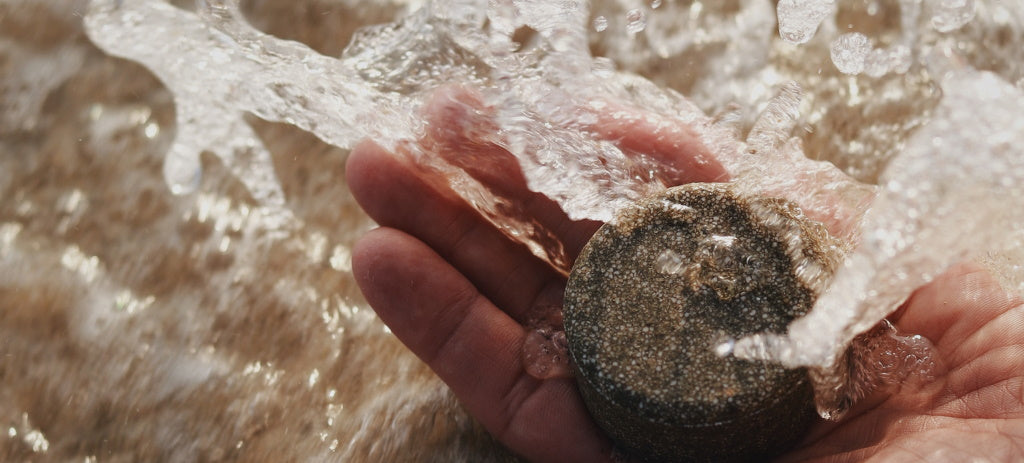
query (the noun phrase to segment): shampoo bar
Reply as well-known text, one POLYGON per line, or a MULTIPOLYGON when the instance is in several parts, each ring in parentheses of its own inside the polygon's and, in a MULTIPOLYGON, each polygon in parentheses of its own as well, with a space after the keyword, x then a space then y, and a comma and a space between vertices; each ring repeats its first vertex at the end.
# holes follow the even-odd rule
POLYGON ((744 361, 729 355, 732 341, 746 335, 764 331, 784 333, 789 322, 809 311, 818 291, 833 269, 837 251, 823 227, 803 217, 798 208, 782 199, 741 197, 730 184, 693 184, 671 189, 628 209, 600 229, 585 247, 572 269, 566 292, 564 316, 567 337, 579 387, 591 414, 622 450, 645 461, 758 461, 777 455, 797 442, 816 419, 810 382, 804 369, 786 369, 773 363, 744 361))

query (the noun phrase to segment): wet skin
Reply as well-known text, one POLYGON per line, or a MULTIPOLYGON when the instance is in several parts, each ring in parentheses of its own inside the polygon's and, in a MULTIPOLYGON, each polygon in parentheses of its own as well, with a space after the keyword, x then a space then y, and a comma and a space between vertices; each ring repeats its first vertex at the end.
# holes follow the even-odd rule
MULTIPOLYGON (((610 442, 589 418, 572 378, 537 379, 525 372, 521 351, 527 331, 522 324, 536 307, 560 305, 566 277, 494 228, 446 186, 445 180, 424 175, 421 169, 368 141, 351 151, 347 169, 348 182, 358 202, 381 227, 368 233, 353 249, 354 275, 368 302, 399 339, 433 369, 484 427, 508 448, 534 462, 601 462, 615 459, 610 442)), ((879 392, 860 403, 839 422, 819 422, 800 445, 779 460, 837 462, 878 461, 1012 461, 1024 458, 1024 300, 1006 293, 986 270, 972 264, 960 264, 920 289, 890 318, 901 331, 929 338, 945 366, 945 372, 926 385, 879 392)), ((529 191, 513 157, 499 147, 468 135, 491 129, 485 108, 468 92, 449 89, 440 91, 424 109, 429 127, 420 145, 449 160, 475 159, 469 173, 554 232, 573 260, 600 223, 570 221, 551 200, 529 191)), ((717 181, 726 177, 717 163, 701 164, 693 160, 700 145, 685 127, 666 128, 633 121, 605 120, 592 129, 627 150, 648 152, 668 166, 680 167, 666 182, 717 181)))

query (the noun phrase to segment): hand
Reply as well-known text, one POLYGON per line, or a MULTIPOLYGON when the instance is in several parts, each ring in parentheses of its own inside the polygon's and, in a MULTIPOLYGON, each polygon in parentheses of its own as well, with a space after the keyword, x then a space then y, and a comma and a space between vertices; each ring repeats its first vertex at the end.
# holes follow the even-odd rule
MULTIPOLYGON (((561 307, 566 277, 501 233, 450 190, 444 180, 367 141, 354 149, 347 164, 347 177, 353 195, 381 228, 368 233, 353 249, 354 275, 366 298, 392 332, 437 373, 488 431, 512 450, 534 461, 599 462, 611 459, 611 443, 590 418, 570 377, 539 379, 527 373, 523 360, 523 346, 529 330, 523 326, 540 308, 561 307)), ((486 109, 475 95, 458 87, 439 90, 425 109, 428 130, 419 145, 459 167, 552 232, 573 260, 600 223, 570 221, 553 201, 530 191, 514 157, 486 139, 494 130, 486 109)), ((723 169, 713 160, 702 159, 698 141, 686 127, 652 123, 650 118, 617 117, 594 127, 599 136, 614 140, 627 152, 643 151, 665 166, 665 182, 709 181, 726 176, 723 169)))
POLYGON ((934 380, 919 386, 910 386, 894 391, 882 391, 859 404, 837 423, 820 423, 798 449, 783 457, 783 461, 857 462, 868 460, 910 462, 959 461, 1019 461, 1024 455, 1024 301, 1005 292, 989 273, 977 265, 962 264, 952 268, 926 286, 917 290, 893 317, 897 329, 904 333, 921 335, 933 342, 935 354, 945 365, 934 380))
MULTIPOLYGON (((454 195, 439 191, 420 178, 413 168, 375 146, 364 143, 351 153, 347 173, 351 188, 366 211, 382 226, 363 237, 353 249, 353 264, 356 280, 368 301, 392 332, 444 380, 471 414, 500 442, 533 461, 608 461, 611 444, 591 420, 571 378, 536 379, 525 372, 521 357, 527 331, 522 324, 534 306, 559 303, 566 279, 530 253, 525 247, 510 241, 454 195)), ((566 223, 563 237, 585 242, 594 225, 566 223)), ((539 204, 537 209, 548 209, 553 204, 539 204)))
MULTIPOLYGON (((353 149, 346 172, 351 190, 366 212, 381 225, 356 244, 353 256, 354 275, 370 304, 394 333, 447 383, 469 411, 501 442, 532 461, 611 461, 611 444, 590 418, 570 377, 539 379, 526 373, 522 352, 528 329, 523 325, 539 307, 560 306, 565 278, 522 246, 509 240, 448 189, 443 180, 429 177, 421 169, 369 142, 353 149)), ((978 268, 960 266, 914 294, 896 324, 904 332, 921 334, 933 340, 950 371, 923 389, 900 391, 865 401, 839 423, 819 423, 802 446, 782 458, 791 460, 860 461, 872 456, 927 460, 957 458, 972 454, 1008 459, 1023 446, 1024 425, 1022 366, 1024 317, 1019 301, 1006 295, 978 268)), ((461 158, 474 160, 462 168, 555 233, 573 259, 600 224, 570 221, 551 200, 529 191, 514 159, 504 150, 453 128, 468 126, 487 127, 486 111, 470 93, 445 89, 427 106, 428 132, 420 143, 458 166, 461 158)), ((593 131, 617 142, 625 149, 646 152, 681 173, 670 182, 713 181, 726 177, 718 164, 693 162, 701 149, 687 130, 670 130, 629 118, 600 121, 593 131)))

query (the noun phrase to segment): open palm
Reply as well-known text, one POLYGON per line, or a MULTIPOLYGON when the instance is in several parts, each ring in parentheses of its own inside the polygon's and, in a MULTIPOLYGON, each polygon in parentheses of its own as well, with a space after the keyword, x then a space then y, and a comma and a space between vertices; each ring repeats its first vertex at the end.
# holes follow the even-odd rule
POLYGON ((911 462, 962 461, 1021 461, 1024 457, 1024 305, 1021 299, 1006 293, 985 269, 972 264, 963 264, 952 268, 929 284, 915 292, 897 314, 896 325, 903 332, 919 334, 933 341, 937 356, 945 365, 944 371, 927 384, 883 392, 866 400, 839 422, 820 424, 801 447, 782 459, 788 461, 860 462, 865 460, 911 462))
MULTIPOLYGON (((512 450, 533 461, 598 462, 614 459, 611 443, 590 418, 571 378, 538 379, 526 373, 521 350, 528 332, 523 323, 540 307, 561 306, 565 277, 501 233, 443 184, 401 158, 367 141, 352 151, 346 175, 355 198, 381 227, 367 234, 355 247, 353 257, 355 277, 366 298, 392 332, 438 374, 486 429, 512 450)), ((801 446, 782 460, 862 461, 871 457, 896 461, 932 461, 977 458, 1008 460, 1024 458, 1024 310, 1020 301, 1005 294, 989 276, 976 267, 961 266, 914 294, 896 323, 903 331, 921 334, 934 341, 949 371, 927 386, 871 398, 839 423, 820 423, 801 446)), ((428 130, 422 144, 458 165, 459 159, 473 159, 474 164, 461 167, 553 232, 573 259, 600 224, 570 221, 550 199, 529 191, 514 159, 500 147, 471 138, 465 126, 488 126, 478 102, 464 92, 442 91, 427 107, 428 130)), ((699 159, 699 144, 686 128, 644 125, 641 119, 602 121, 593 131, 616 142, 626 151, 641 151, 677 169, 671 182, 712 181, 725 177, 719 165, 699 159)))

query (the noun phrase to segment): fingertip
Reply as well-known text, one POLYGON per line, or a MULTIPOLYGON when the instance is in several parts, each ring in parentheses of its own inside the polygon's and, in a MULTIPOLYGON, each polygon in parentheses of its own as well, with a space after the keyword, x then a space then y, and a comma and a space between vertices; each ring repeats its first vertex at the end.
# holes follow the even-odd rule
POLYGON ((356 241, 352 248, 352 253, 351 258, 353 275, 358 286, 363 289, 366 284, 371 282, 374 270, 377 266, 377 260, 379 259, 381 250, 386 249, 387 231, 382 228, 375 228, 366 233, 356 241))
POLYGON ((358 284, 362 279, 367 281, 377 274, 389 274, 399 270, 402 263, 413 259, 420 260, 431 257, 435 254, 430 248, 415 237, 410 235, 403 231, 385 226, 381 226, 370 230, 357 240, 352 249, 352 268, 358 284))
POLYGON ((361 193, 366 191, 368 186, 374 183, 380 175, 379 159, 390 154, 372 140, 363 140, 350 151, 346 164, 346 181, 358 202, 361 193))
POLYGON ((446 319, 428 306, 443 306, 452 300, 474 291, 473 287, 428 246, 413 236, 393 228, 381 227, 366 233, 353 247, 352 254, 353 276, 365 299, 384 322, 418 355, 423 355, 425 342, 421 338, 430 334, 421 332, 422 327, 443 323, 446 319))
POLYGON ((443 179, 433 177, 429 171, 419 171, 403 154, 403 147, 399 145, 397 154, 371 141, 364 141, 355 147, 350 154, 346 166, 346 179, 353 197, 368 215, 379 224, 408 231, 414 235, 419 235, 424 224, 419 222, 426 218, 422 213, 425 208, 429 209, 447 200, 443 179))

